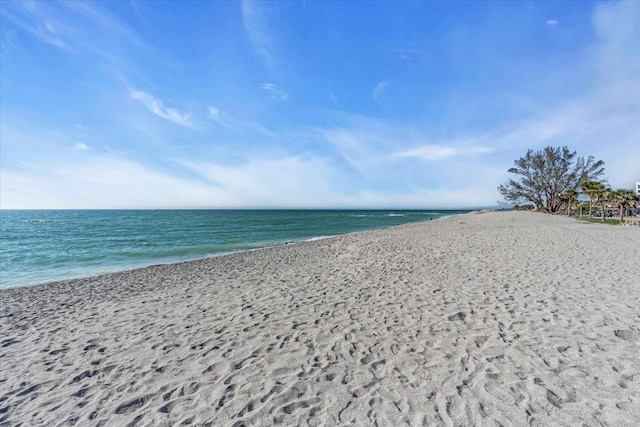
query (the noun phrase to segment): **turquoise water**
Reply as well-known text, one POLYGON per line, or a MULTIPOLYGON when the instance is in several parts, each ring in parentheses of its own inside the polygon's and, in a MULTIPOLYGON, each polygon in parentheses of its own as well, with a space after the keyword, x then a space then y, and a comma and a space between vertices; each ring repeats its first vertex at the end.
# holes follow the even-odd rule
POLYGON ((385 227, 468 212, 464 211, 384 211, 244 210, 172 210, 144 211, 103 210, 33 211, 0 211, 0 287, 5 288, 87 276, 145 266, 203 258, 244 250, 331 236, 351 232, 385 227))

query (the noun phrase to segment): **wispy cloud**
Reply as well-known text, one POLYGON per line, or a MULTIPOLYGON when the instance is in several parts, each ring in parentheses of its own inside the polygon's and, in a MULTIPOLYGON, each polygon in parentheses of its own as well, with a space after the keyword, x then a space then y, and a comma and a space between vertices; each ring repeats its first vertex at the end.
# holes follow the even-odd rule
MULTIPOLYGON (((442 139, 427 143, 424 134, 428 129, 415 129, 413 125, 352 115, 348 115, 341 119, 344 123, 339 127, 335 126, 312 129, 319 137, 326 141, 334 154, 344 161, 350 168, 364 178, 376 180, 381 175, 397 177, 407 171, 408 160, 415 159, 433 161, 457 158, 468 158, 469 162, 477 155, 487 154, 493 151, 491 135, 453 139, 442 139)), ((453 169, 447 172, 448 176, 456 175, 459 171, 453 169)))
POLYGON ((14 31, 3 31, 0 35, 1 39, 0 40, 0 57, 8 56, 11 52, 17 48, 16 44, 14 39, 15 35, 14 31))
POLYGON ((344 188, 344 177, 325 159, 314 157, 287 156, 268 160, 250 161, 234 166, 211 163, 184 163, 179 173, 163 171, 131 160, 111 155, 89 155, 81 160, 59 159, 55 162, 47 161, 23 163, 20 169, 3 168, 0 172, 1 208, 8 209, 70 208, 75 209, 116 208, 233 208, 272 207, 309 208, 333 207, 338 208, 414 208, 451 206, 456 207, 481 206, 486 204, 487 186, 483 179, 474 180, 474 186, 465 188, 388 192, 372 189, 349 191, 344 188), (189 177, 188 170, 197 176, 189 177))
POLYGON ((269 22, 269 5, 264 2, 249 0, 242 1, 242 13, 244 26, 247 36, 259 58, 264 61, 267 66, 273 65, 274 61, 274 52, 276 48, 276 41, 272 33, 269 22))
POLYGON ((284 101, 288 100, 289 96, 287 92, 282 89, 271 83, 266 83, 261 86, 261 89, 271 97, 271 98, 284 101))
MULTIPOLYGON (((593 28, 570 25, 580 39, 568 52, 561 37, 550 55, 537 49, 491 60, 487 77, 505 67, 517 70, 531 58, 550 72, 547 79, 525 64, 523 83, 511 88, 508 80, 497 87, 472 79, 458 86, 460 75, 444 79, 430 102, 424 103, 424 91, 409 92, 469 59, 467 51, 455 53, 440 32, 415 33, 416 39, 443 41, 441 48, 426 42, 387 45, 385 60, 395 61, 396 68, 372 60, 367 76, 321 69, 298 75, 322 56, 329 64, 368 63, 370 52, 343 49, 350 30, 348 20, 313 39, 288 40, 285 51, 278 20, 317 18, 312 15, 277 14, 279 4, 246 1, 239 5, 245 30, 231 44, 248 48, 262 64, 277 65, 285 53, 304 55, 313 48, 329 49, 310 62, 302 59, 281 70, 237 70, 248 66, 246 52, 216 44, 212 49, 228 67, 199 77, 191 72, 202 64, 164 37, 153 38, 164 53, 158 54, 140 47, 140 34, 126 24, 134 22, 151 31, 159 15, 140 17, 102 3, 2 2, 2 45, 3 65, 15 64, 14 77, 45 50, 68 71, 64 76, 92 87, 96 92, 82 92, 80 102, 69 93, 67 119, 19 141, 9 127, 21 123, 26 133, 38 123, 22 124, 26 117, 46 117, 51 105, 41 102, 59 91, 58 85, 39 86, 45 96, 29 107, 29 115, 13 109, 11 100, 34 78, 27 73, 3 102, 2 143, 2 203, 20 207, 157 207, 170 205, 177 207, 324 206, 383 207, 466 206, 493 203, 498 196, 496 190, 514 159, 531 149, 562 145, 605 161, 610 184, 619 188, 638 179, 640 120, 640 2, 602 2, 593 7, 593 28), (175 69, 195 76, 190 85, 206 88, 193 99, 193 90, 178 85, 169 95, 159 84, 175 69), (362 116, 376 104, 387 107, 396 92, 406 94, 405 110, 386 108, 371 117, 362 116), (245 97, 246 82, 251 80, 261 102, 245 97), (87 98, 97 107, 88 115, 76 110, 87 98), (474 101, 465 103, 460 93, 467 92, 474 101), (86 127, 70 128, 77 121, 86 127), (58 152, 58 162, 48 159, 58 152), (264 100, 274 108, 265 110, 264 100), (448 108, 448 104, 468 107, 448 108)), ((575 20, 544 9, 546 14, 534 25, 565 28, 575 20)), ((187 28, 199 34, 210 30, 211 39, 220 40, 220 27, 209 24, 207 28, 187 28)), ((473 31, 461 35, 462 44, 467 46, 473 31)), ((70 80, 60 80, 61 85, 76 87, 70 80)), ((34 68, 41 75, 50 77, 45 70, 34 68)), ((496 34, 504 34, 505 28, 496 28, 496 34)))
POLYGON ((254 122, 245 121, 239 120, 213 106, 209 106, 207 112, 207 117, 214 122, 227 128, 240 132, 248 131, 258 133, 272 137, 277 137, 278 135, 272 131, 254 122))
POLYGON ((329 96, 332 101, 336 107, 340 108, 342 107, 341 104, 338 99, 332 91, 330 91, 329 94, 329 96))
POLYGON ((70 32, 69 28, 53 15, 46 10, 47 5, 35 2, 21 2, 11 3, 7 2, 3 4, 2 15, 23 30, 39 40, 43 42, 65 50, 74 50, 66 38, 70 32))
POLYGON ((522 147, 537 148, 547 145, 566 145, 578 151, 579 155, 592 155, 606 162, 608 179, 612 186, 622 187, 631 185, 638 177, 638 165, 640 161, 640 151, 636 148, 640 142, 640 101, 640 50, 636 48, 640 43, 640 2, 608 2, 597 5, 593 18, 593 24, 600 40, 590 48, 581 68, 587 69, 592 80, 581 96, 574 97, 537 113, 522 121, 513 129, 495 133, 491 139, 494 147, 522 147))
POLYGON ((13 3, 8 2, 2 10, 3 16, 7 18, 21 29, 43 42, 71 52, 90 51, 109 59, 113 59, 113 52, 106 48, 105 44, 116 42, 120 45, 132 42, 138 46, 148 48, 146 44, 142 42, 135 31, 105 9, 92 3, 84 2, 66 2, 62 3, 26 1, 13 3), (109 37, 96 37, 97 31, 105 31, 109 37))
POLYGON ((370 173, 376 173, 375 163, 377 163, 382 151, 379 147, 379 142, 377 138, 379 127, 377 123, 371 122, 371 127, 364 127, 357 123, 351 123, 344 127, 332 127, 325 129, 315 129, 319 136, 327 142, 335 155, 336 155, 352 169, 362 176, 365 176, 370 173))
POLYGON ((55 161, 32 161, 21 165, 20 169, 6 168, 0 171, 2 195, 2 208, 22 208, 26 209, 51 208, 74 208, 81 209, 104 208, 145 208, 204 207, 214 205, 218 193, 212 192, 213 188, 200 182, 168 174, 128 159, 106 155, 89 155, 81 160, 60 158, 55 161))
POLYGON ((321 158, 285 155, 271 159, 250 160, 237 165, 224 165, 212 163, 186 163, 185 165, 204 179, 225 193, 236 199, 236 204, 240 206, 289 207, 313 207, 322 206, 322 200, 329 201, 336 203, 340 198, 336 176, 332 166, 321 158))
MULTIPOLYGON (((93 88, 102 87, 113 81, 125 87, 135 86, 130 81, 140 79, 150 59, 156 61, 166 61, 167 54, 157 55, 154 48, 143 41, 138 32, 115 14, 110 12, 111 8, 99 2, 89 2, 73 1, 67 2, 39 1, 3 2, 1 10, 3 23, 10 22, 16 34, 15 39, 21 41, 21 54, 23 58, 34 53, 39 58, 41 54, 24 44, 24 38, 30 38, 38 42, 52 46, 64 53, 68 58, 80 64, 91 64, 96 67, 92 74, 101 73, 101 76, 94 75, 95 79, 86 79, 86 72, 74 77, 78 80, 85 80, 93 88)), ((2 56, 13 50, 8 46, 2 46, 2 56)), ((14 38, 12 33, 5 35, 4 40, 10 40, 14 38)))
POLYGON ((74 1, 64 3, 65 6, 88 21, 91 25, 96 26, 107 32, 113 37, 114 35, 121 39, 125 39, 134 43, 139 46, 148 47, 138 36, 136 32, 112 14, 103 8, 99 8, 93 5, 89 2, 80 2, 74 1))
POLYGON ((145 106, 152 113, 162 118, 184 127, 193 128, 197 127, 190 112, 181 112, 173 108, 168 108, 164 106, 162 101, 154 96, 143 91, 131 91, 131 97, 145 106))
POLYGON ((400 48, 392 49, 392 52, 404 61, 408 61, 415 60, 423 54, 422 50, 412 47, 404 47, 400 48))
POLYGON ((430 161, 435 161, 455 157, 466 156, 491 153, 492 149, 488 147, 468 147, 464 148, 448 146, 434 145, 425 145, 411 150, 403 151, 393 154, 393 157, 401 157, 415 158, 430 161))
POLYGON ((373 90, 371 95, 374 100, 378 105, 382 106, 382 98, 384 94, 386 88, 388 87, 389 83, 388 81, 383 80, 378 83, 373 90))
MULTIPOLYGON (((267 148, 259 153, 236 151, 232 162, 220 158, 214 162, 195 157, 182 157, 184 151, 173 157, 168 165, 165 160, 140 156, 135 161, 129 152, 107 149, 77 152, 53 150, 37 158, 25 158, 0 169, 1 203, 4 208, 224 208, 280 207, 303 208, 335 207, 339 208, 448 207, 488 205, 486 200, 494 201, 493 174, 482 165, 457 168, 465 171, 466 181, 460 180, 446 168, 415 166, 423 175, 417 178, 410 163, 390 158, 386 141, 393 130, 370 120, 364 119, 354 124, 361 129, 336 130, 326 135, 345 156, 351 156, 352 164, 346 166, 329 153, 291 153, 281 148, 267 148), (435 182, 431 175, 424 175, 425 170, 443 180, 435 182)), ((2 141, 39 141, 48 139, 26 128, 22 135, 4 132, 2 141)), ((69 136, 55 134, 57 146, 73 148, 73 141, 69 136)))
POLYGON ((240 130, 240 126, 237 126, 237 121, 235 120, 227 114, 221 111, 217 107, 209 106, 207 112, 207 117, 211 120, 221 125, 234 130, 240 130))

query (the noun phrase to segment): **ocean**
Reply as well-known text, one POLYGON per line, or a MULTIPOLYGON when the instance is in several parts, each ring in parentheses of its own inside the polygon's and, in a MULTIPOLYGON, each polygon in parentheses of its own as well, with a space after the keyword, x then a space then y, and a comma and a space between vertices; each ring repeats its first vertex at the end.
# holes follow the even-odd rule
POLYGON ((153 265, 212 257, 239 251, 321 238, 352 232, 374 229, 470 212, 466 210, 444 210, 432 211, 410 210, 204 210, 2 210, 0 214, 0 288, 6 288, 83 277, 153 265))

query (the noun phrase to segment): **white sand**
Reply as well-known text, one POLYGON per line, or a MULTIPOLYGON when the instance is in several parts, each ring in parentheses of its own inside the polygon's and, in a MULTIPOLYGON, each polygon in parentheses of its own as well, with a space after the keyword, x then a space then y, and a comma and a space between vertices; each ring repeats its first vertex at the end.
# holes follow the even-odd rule
POLYGON ((88 279, 1 292, 0 425, 170 425, 184 423, 227 426, 284 424, 289 425, 535 425, 640 426, 640 227, 616 227, 521 211, 475 214, 181 264, 149 268, 88 279))

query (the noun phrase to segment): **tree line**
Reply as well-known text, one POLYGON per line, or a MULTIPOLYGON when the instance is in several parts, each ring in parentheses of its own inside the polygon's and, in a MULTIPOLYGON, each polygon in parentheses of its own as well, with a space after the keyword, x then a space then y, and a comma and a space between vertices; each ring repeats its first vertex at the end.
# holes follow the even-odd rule
POLYGON ((637 209, 639 199, 633 190, 625 189, 612 190, 602 177, 604 173, 604 162, 593 157, 579 157, 575 151, 571 151, 566 147, 547 147, 539 151, 528 150, 525 156, 514 161, 514 166, 507 171, 515 176, 497 188, 506 201, 516 203, 526 203, 519 207, 532 206, 537 210, 556 214, 565 206, 568 216, 575 202, 579 202, 579 196, 583 195, 589 198, 589 218, 591 218, 594 206, 599 205, 603 223, 605 219, 605 212, 607 205, 614 205, 619 211, 619 220, 623 223, 625 211, 629 208, 637 209))

